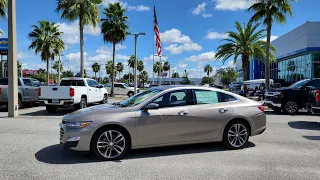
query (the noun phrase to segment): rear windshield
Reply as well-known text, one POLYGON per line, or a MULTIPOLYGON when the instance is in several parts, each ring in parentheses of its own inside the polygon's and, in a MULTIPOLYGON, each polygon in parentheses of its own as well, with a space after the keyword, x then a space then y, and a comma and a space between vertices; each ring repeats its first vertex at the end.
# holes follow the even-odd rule
POLYGON ((60 84, 60 86, 85 86, 84 81, 82 80, 62 80, 60 84))

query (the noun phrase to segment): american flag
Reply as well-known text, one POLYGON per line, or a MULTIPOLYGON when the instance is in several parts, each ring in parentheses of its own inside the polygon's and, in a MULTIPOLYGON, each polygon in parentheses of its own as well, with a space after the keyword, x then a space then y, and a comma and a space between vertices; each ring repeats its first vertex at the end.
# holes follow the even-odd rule
POLYGON ((158 25, 156 14, 156 9, 154 5, 154 29, 156 37, 156 41, 157 53, 159 57, 161 54, 161 47, 160 38, 160 34, 159 30, 158 25))

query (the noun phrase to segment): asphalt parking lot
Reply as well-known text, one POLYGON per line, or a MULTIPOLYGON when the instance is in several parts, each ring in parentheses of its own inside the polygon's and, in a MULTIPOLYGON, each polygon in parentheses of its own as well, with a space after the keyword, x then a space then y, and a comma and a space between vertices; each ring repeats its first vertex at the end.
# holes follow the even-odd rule
POLYGON ((31 179, 35 180, 50 179, 129 179, 175 179, 255 179, 320 179, 320 116, 312 116, 302 113, 295 116, 288 116, 267 111, 267 130, 261 135, 251 138, 245 149, 233 151, 225 149, 220 143, 215 143, 135 150, 131 151, 123 160, 112 162, 102 162, 89 154, 78 153, 63 149, 59 144, 59 129, 58 125, 63 115, 74 110, 70 109, 60 111, 56 114, 47 114, 43 106, 20 110, 20 117, 12 119, 6 117, 7 113, 0 109, 0 180, 31 179))

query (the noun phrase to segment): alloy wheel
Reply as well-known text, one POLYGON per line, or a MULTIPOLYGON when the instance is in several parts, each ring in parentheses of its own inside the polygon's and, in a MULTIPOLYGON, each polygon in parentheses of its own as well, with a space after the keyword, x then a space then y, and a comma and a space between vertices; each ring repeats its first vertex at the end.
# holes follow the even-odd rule
POLYGON ((81 100, 81 104, 80 108, 82 109, 86 108, 87 104, 85 99, 83 99, 81 100))
POLYGON ((97 144, 97 148, 100 155, 108 159, 111 159, 116 158, 121 155, 124 151, 126 146, 125 136, 118 131, 114 130, 109 130, 100 135, 100 136, 98 139, 97 144))
POLYGON ((290 101, 286 103, 285 108, 285 109, 288 113, 293 114, 297 111, 298 108, 297 103, 293 102, 294 101, 290 101))
POLYGON ((228 131, 228 141, 230 145, 237 148, 243 146, 247 141, 248 137, 248 133, 247 129, 243 124, 237 123, 230 127, 228 131))

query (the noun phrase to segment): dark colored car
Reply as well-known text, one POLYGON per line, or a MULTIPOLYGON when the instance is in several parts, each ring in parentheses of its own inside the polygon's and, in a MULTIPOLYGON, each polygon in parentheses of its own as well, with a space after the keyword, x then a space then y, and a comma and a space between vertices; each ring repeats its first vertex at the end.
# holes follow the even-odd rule
POLYGON ((300 109, 307 108, 307 106, 309 99, 309 93, 311 88, 320 89, 320 78, 315 78, 313 79, 305 79, 297 82, 288 87, 280 88, 273 89, 265 92, 265 100, 264 104, 276 111, 283 111, 290 114, 296 114, 300 109))

